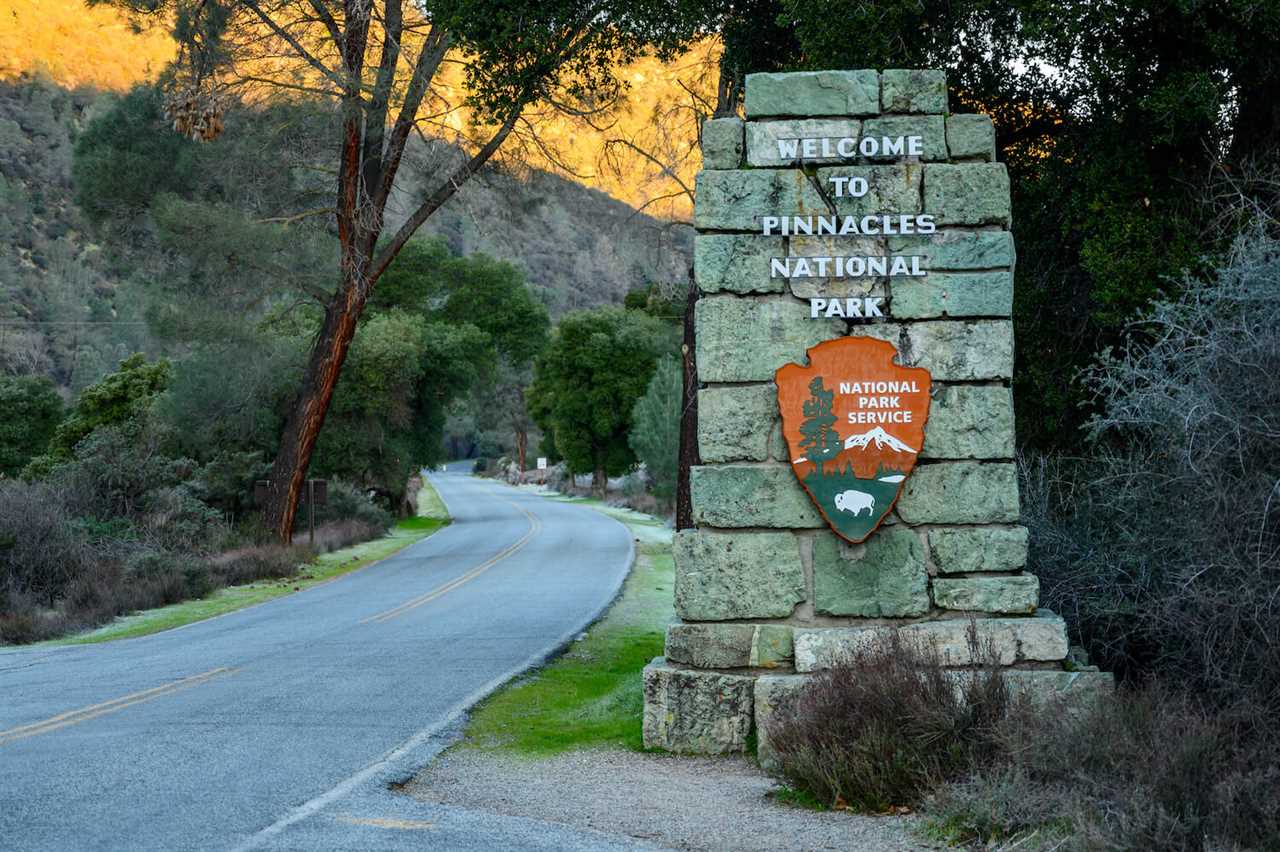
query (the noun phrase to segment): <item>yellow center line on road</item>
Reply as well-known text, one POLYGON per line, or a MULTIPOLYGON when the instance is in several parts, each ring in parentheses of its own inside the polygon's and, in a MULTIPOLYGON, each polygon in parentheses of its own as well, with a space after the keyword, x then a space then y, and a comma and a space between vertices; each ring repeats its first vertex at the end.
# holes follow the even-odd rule
POLYGON ((477 577, 502 560, 512 555, 524 547, 542 528, 542 522, 527 510, 511 501, 507 500, 530 520, 530 528, 521 538, 485 562, 462 575, 424 594, 409 600, 389 610, 362 619, 359 623, 386 622, 440 597, 477 577))
POLYGON ((226 667, 219 667, 200 674, 181 679, 149 689, 133 693, 108 701, 63 713, 45 720, 5 730, 0 732, 0 746, 26 738, 50 732, 122 710, 128 707, 181 691, 208 681, 221 675, 235 673, 238 669, 226 667))

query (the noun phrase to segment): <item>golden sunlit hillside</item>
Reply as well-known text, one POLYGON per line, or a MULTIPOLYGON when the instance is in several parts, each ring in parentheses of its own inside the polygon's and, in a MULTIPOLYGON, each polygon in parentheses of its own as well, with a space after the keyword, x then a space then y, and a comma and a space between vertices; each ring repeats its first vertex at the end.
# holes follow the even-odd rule
MULTIPOLYGON (((556 113, 529 116, 546 148, 530 146, 520 152, 535 166, 560 173, 657 216, 684 219, 691 213, 691 200, 686 191, 700 162, 696 141, 695 98, 714 99, 714 75, 706 73, 718 46, 706 42, 672 63, 645 57, 629 65, 621 74, 631 87, 623 107, 589 127, 556 113)), ((158 26, 139 33, 127 18, 109 7, 87 8, 80 0, 0 0, 0 80, 41 73, 63 87, 89 86, 118 91, 155 77, 176 52, 168 32, 158 26)))
POLYGON ((101 7, 89 8, 77 0, 0 0, 0 79, 11 79, 25 73, 45 73, 60 85, 70 88, 85 85, 114 90, 124 89, 137 82, 154 77, 175 54, 173 41, 165 30, 157 28, 138 34, 125 18, 113 9, 101 7))

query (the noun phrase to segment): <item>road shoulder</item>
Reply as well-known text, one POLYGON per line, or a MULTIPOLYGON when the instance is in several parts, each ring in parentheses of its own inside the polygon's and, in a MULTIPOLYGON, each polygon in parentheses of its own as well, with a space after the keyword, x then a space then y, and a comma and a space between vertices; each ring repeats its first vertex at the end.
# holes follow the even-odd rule
POLYGON ((428 537, 448 525, 450 519, 442 501, 428 482, 424 482, 418 516, 401 520, 384 536, 317 556, 312 562, 301 567, 295 576, 278 580, 263 580, 220 589, 204 598, 186 601, 117 618, 107 624, 89 631, 16 648, 29 649, 95 644, 139 637, 183 627, 239 611, 330 582, 353 572, 373 565, 428 537))

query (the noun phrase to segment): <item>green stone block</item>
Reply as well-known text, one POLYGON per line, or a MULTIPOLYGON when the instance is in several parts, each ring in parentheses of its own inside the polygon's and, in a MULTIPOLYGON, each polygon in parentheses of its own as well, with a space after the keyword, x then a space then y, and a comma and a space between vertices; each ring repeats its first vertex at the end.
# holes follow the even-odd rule
POLYGON ((890 304, 892 316, 899 319, 953 317, 1007 317, 1011 315, 1013 298, 1013 275, 1009 269, 983 272, 931 272, 921 277, 895 277, 891 283, 892 298, 890 304))
POLYGON ((970 164, 932 164, 925 167, 924 186, 924 213, 934 215, 938 225, 974 225, 997 224, 1007 227, 1010 223, 1010 186, 1007 172, 1003 163, 974 163, 970 164))
POLYGON ((673 536, 673 553, 675 565, 675 609, 685 621, 722 621, 734 619, 787 617, 805 597, 805 583, 797 540, 791 532, 717 532, 705 530, 683 530, 673 536))
POLYGON ((670 625, 667 629, 665 645, 665 655, 668 661, 695 666, 699 668, 724 668, 745 667, 750 665, 755 642, 756 626, 751 624, 696 623, 670 625))
POLYGON ((762 675, 755 681, 754 698, 754 713, 757 738, 757 761, 762 768, 769 772, 780 772, 781 761, 773 743, 778 731, 788 727, 797 714, 798 704, 809 678, 803 675, 762 675))
POLYGON ((702 128, 702 151, 703 157, 702 168, 707 169, 737 169, 741 165, 744 149, 744 133, 743 122, 737 118, 715 118, 704 121, 702 128))
MULTIPOLYGON (((906 116, 885 116, 866 120, 863 125, 862 135, 876 138, 906 136, 922 136, 922 152, 920 159, 926 162, 946 161, 948 157, 944 119, 941 115, 910 115, 906 116)), ((902 158, 895 154, 870 159, 896 160, 902 158)))
POLYGON ((928 541, 930 557, 938 573, 965 573, 1021 570, 1027 563, 1029 533, 1025 527, 985 527, 967 528, 937 528, 928 530, 928 541))
POLYGON ((778 293, 786 291, 787 279, 770 277, 770 258, 786 256, 783 238, 750 234, 697 234, 694 241, 694 266, 696 282, 703 293, 730 292, 743 294, 752 293, 778 293))
MULTIPOLYGON (((826 167, 817 170, 817 179, 824 192, 831 196, 838 214, 860 216, 876 214, 913 214, 921 211, 920 187, 925 167, 919 164, 907 163, 892 165, 826 167), (848 196, 834 197, 834 187, 830 180, 833 177, 865 178, 869 190, 860 197, 848 196)), ((825 207, 813 213, 829 214, 830 210, 825 207)))
POLYGON ((925 368, 936 382, 1006 379, 1011 377, 1013 366, 1013 336, 1012 323, 1006 320, 940 320, 900 324, 889 322, 857 326, 857 334, 891 342, 898 348, 900 364, 925 368))
MULTIPOLYGON (((886 296, 888 276, 871 276, 832 278, 810 277, 795 277, 788 279, 791 294, 799 298, 813 298, 886 296)), ((820 237, 789 237, 788 254, 794 257, 876 256, 887 254, 884 238, 824 235, 820 237)))
POLYGON ((1015 264, 1015 252, 1012 234, 1006 231, 977 231, 945 230, 929 236, 910 236, 888 237, 889 251, 895 254, 923 256, 925 267, 931 271, 952 270, 957 271, 991 269, 1011 267, 1015 264))
POLYGON ((813 563, 815 610, 825 614, 870 617, 903 617, 924 615, 929 609, 928 582, 924 548, 919 533, 901 526, 880 529, 863 545, 848 545, 832 534, 821 534, 813 541, 813 563))
POLYGON ((948 104, 945 75, 943 71, 934 69, 889 69, 882 72, 882 110, 887 113, 946 113, 948 104))
POLYGON ((759 218, 766 215, 793 214, 825 214, 830 210, 804 172, 798 169, 757 169, 753 170, 704 170, 697 175, 694 218, 696 228, 703 230, 760 231, 759 218))
POLYGON ((751 665, 768 668, 778 667, 793 657, 792 628, 786 625, 758 625, 755 630, 755 637, 751 665))
POLYGON ((918 465, 907 480, 904 491, 897 504, 897 514, 906 524, 961 524, 1010 523, 1019 519, 1018 485, 1016 467, 1013 463, 987 463, 958 461, 918 465))
POLYGON ((787 463, 776 464, 695 466, 691 468, 690 485, 694 522, 700 525, 723 528, 763 527, 768 528, 818 528, 826 525, 812 502, 787 463))
POLYGON ((880 112, 879 76, 875 70, 853 70, 780 73, 757 73, 747 75, 744 100, 745 115, 749 118, 772 116, 857 116, 874 115, 880 112))
POLYGON ((829 144, 834 150, 837 140, 858 138, 861 132, 862 123, 855 119, 801 119, 758 122, 748 122, 746 126, 746 155, 748 164, 755 167, 786 167, 799 164, 832 163, 858 158, 856 154, 850 158, 842 158, 833 150, 831 156, 805 156, 799 139, 832 140, 829 144), (796 149, 794 156, 790 148, 794 142, 796 149))
POLYGON ((776 394, 776 385, 771 383, 758 385, 713 386, 698 391, 698 433, 699 453, 703 463, 741 461, 764 461, 769 458, 771 450, 780 448, 780 418, 776 394))
POLYGON ((921 457, 927 459, 1008 459, 1014 456, 1014 422, 1011 390, 1001 385, 935 385, 925 430, 925 438, 921 457))
POLYGON ((789 298, 748 298, 723 295, 701 298, 695 307, 696 353, 700 380, 704 382, 772 382, 777 369, 790 361, 803 361, 807 349, 825 340, 840 336, 845 332, 843 323, 835 319, 810 319, 808 304, 789 298))
POLYGON ((1034 612, 1038 603, 1039 581, 1034 575, 1018 575, 1014 576, 991 576, 952 578, 936 578, 933 583, 933 595, 935 603, 942 609, 1009 614, 1025 614, 1034 612))
POLYGON ((991 118, 983 114, 957 114, 946 117, 946 140, 951 158, 980 159, 993 162, 996 156, 995 133, 991 118))
POLYGON ((745 751, 751 729, 754 711, 754 677, 747 675, 680 669, 661 657, 653 660, 643 671, 644 707, 642 725, 644 747, 688 754, 720 754, 745 751))

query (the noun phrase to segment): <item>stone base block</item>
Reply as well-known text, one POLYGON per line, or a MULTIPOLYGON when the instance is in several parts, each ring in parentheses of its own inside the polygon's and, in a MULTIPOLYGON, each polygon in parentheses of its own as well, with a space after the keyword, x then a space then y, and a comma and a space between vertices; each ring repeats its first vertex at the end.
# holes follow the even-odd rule
POLYGON ((660 656, 647 665, 643 674, 644 689, 643 740, 645 747, 690 754, 718 754, 744 751, 752 725, 754 677, 675 668, 660 656))
POLYGON ((780 767, 775 753, 771 736, 779 721, 793 714, 796 701, 809 678, 803 675, 764 675, 756 680, 754 696, 754 709, 757 737, 757 759, 762 768, 768 771, 777 771, 780 767))
POLYGON ((786 625, 762 625, 731 623, 687 623, 670 625, 667 630, 665 646, 666 657, 670 662, 701 668, 777 667, 790 659, 792 654, 791 627, 786 625))
POLYGON ((863 651, 897 628, 908 641, 921 641, 937 649, 945 666, 965 666, 983 662, 974 658, 969 640, 969 626, 975 624, 979 647, 994 650, 997 665, 1008 665, 1026 661, 1037 662, 1060 661, 1066 658, 1068 645, 1065 622, 1046 610, 1034 617, 1014 618, 980 618, 973 621, 964 618, 922 622, 896 627, 892 626, 798 629, 794 632, 795 667, 800 673, 828 668, 863 651))

